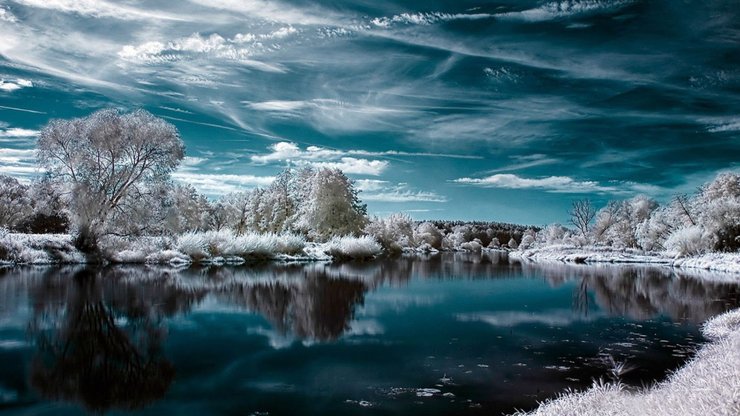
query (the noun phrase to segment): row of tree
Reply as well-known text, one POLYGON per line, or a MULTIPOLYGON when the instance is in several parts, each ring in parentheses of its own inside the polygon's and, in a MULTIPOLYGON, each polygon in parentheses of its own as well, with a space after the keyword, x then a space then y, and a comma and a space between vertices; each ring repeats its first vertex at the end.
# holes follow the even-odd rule
POLYGON ((37 143, 37 159, 44 176, 30 185, 25 185, 10 177, 0 177, 0 227, 23 232, 72 232, 76 235, 75 245, 84 252, 97 253, 100 238, 110 235, 126 237, 177 234, 189 231, 232 229, 238 234, 249 231, 265 233, 295 232, 320 241, 336 235, 360 234, 366 223, 366 207, 360 201, 352 182, 340 170, 304 168, 283 171, 269 187, 230 194, 212 202, 189 185, 175 184, 170 176, 185 156, 185 147, 175 127, 143 110, 125 113, 114 110, 101 110, 87 117, 68 120, 53 120, 42 130, 37 143))
POLYGON ((641 195, 625 200, 609 202, 606 206, 597 211, 589 200, 574 201, 570 211, 571 223, 577 230, 572 232, 557 224, 549 225, 537 236, 540 242, 548 245, 566 242, 582 244, 598 244, 622 248, 638 248, 649 251, 669 251, 687 255, 699 254, 712 251, 734 252, 740 250, 740 173, 721 173, 712 181, 700 187, 694 195, 679 195, 666 205, 661 206, 651 198, 641 195))

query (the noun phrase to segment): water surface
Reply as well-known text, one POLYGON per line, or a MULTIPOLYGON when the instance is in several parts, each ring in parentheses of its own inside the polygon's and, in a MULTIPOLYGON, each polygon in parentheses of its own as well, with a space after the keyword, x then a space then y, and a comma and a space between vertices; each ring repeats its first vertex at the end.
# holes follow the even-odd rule
POLYGON ((499 414, 527 408, 568 388, 585 389, 596 379, 619 380, 632 386, 649 385, 686 361, 703 341, 698 329, 700 322, 740 304, 740 287, 736 284, 708 282, 664 268, 628 266, 583 266, 519 264, 493 254, 474 255, 457 253, 360 263, 263 264, 238 267, 176 269, 138 266, 96 268, 74 267, 35 267, 0 269, 0 411, 4 414, 78 414, 82 413, 319 415, 324 414, 499 414), (615 363, 626 363, 625 371, 615 375, 615 363))

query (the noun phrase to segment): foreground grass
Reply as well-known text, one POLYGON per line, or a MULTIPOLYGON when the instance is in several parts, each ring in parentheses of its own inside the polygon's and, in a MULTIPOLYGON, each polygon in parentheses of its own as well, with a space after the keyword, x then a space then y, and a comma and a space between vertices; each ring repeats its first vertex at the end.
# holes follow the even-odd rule
POLYGON ((630 391, 618 384, 595 383, 592 388, 584 392, 568 392, 558 398, 545 402, 537 409, 530 413, 516 413, 520 416, 553 416, 584 415, 605 416, 634 415, 657 416, 696 415, 735 416, 740 415, 740 309, 716 317, 707 322, 703 328, 703 334, 712 341, 700 349, 694 359, 654 387, 640 391, 630 391))

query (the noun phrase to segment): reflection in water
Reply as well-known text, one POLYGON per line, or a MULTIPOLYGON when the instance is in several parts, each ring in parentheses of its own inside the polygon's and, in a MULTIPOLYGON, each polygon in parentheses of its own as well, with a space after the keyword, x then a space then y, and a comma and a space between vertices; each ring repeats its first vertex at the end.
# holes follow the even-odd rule
MULTIPOLYGON (((307 341, 331 342, 347 334, 358 312, 372 292, 385 288, 414 289, 414 281, 525 279, 543 281, 553 287, 573 287, 573 314, 587 319, 571 319, 566 308, 535 312, 525 309, 484 313, 480 311, 457 315, 458 323, 479 321, 506 328, 529 324, 567 327, 572 321, 589 322, 594 311, 644 321, 661 315, 678 322, 698 323, 740 304, 740 288, 735 284, 696 279, 676 273, 673 269, 636 266, 592 266, 557 264, 544 265, 512 262, 503 254, 446 253, 421 257, 405 257, 365 263, 266 264, 237 267, 175 269, 144 267, 0 269, 0 322, 12 322, 23 307, 21 299, 27 299, 31 307, 24 324, 35 344, 29 375, 31 385, 46 398, 80 403, 92 411, 141 408, 165 395, 174 380, 175 368, 163 353, 169 318, 189 313, 207 298, 219 305, 262 315, 279 333, 307 341)), ((512 344, 509 348, 520 349, 522 345, 512 344)))
POLYGON ((51 399, 79 402, 92 411, 105 411, 112 408, 133 409, 142 407, 162 397, 174 379, 175 369, 162 353, 162 344, 166 329, 162 322, 163 317, 186 311, 203 294, 179 290, 175 286, 152 280, 137 282, 127 279, 131 274, 140 272, 113 268, 100 270, 79 269, 72 272, 68 270, 40 279, 30 293, 34 308, 29 330, 36 344, 36 352, 31 367, 31 384, 44 396, 51 399))
POLYGON ((363 302, 367 286, 361 281, 343 278, 332 278, 322 270, 310 269, 303 271, 300 279, 288 280, 281 279, 253 282, 236 282, 222 285, 216 290, 217 298, 229 304, 236 305, 261 314, 280 332, 284 334, 290 332, 297 338, 320 341, 330 341, 338 338, 347 330, 354 315, 355 307, 363 302))

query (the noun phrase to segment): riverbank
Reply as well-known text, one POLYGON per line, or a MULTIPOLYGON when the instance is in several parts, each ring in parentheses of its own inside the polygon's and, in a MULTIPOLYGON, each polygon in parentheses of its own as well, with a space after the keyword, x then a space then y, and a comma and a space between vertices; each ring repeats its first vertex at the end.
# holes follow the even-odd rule
POLYGON ((734 310, 718 316, 710 320, 703 326, 702 333, 711 341, 699 350, 694 358, 663 382, 641 391, 630 391, 618 384, 595 383, 592 388, 584 392, 566 393, 560 397, 546 402, 533 412, 527 413, 517 413, 518 416, 527 416, 633 415, 659 416, 694 415, 734 416, 740 414, 740 310, 734 310))
POLYGON ((596 246, 584 247, 558 245, 510 252, 510 257, 520 260, 542 262, 582 263, 586 264, 609 263, 634 264, 662 265, 685 269, 697 269, 729 273, 740 273, 740 253, 710 253, 702 255, 689 257, 672 257, 664 253, 652 252, 646 252, 635 249, 617 249, 609 247, 600 247, 596 246))
POLYGON ((75 247, 72 234, 31 234, 7 233, 0 235, 0 265, 23 265, 80 264, 106 262, 120 264, 167 264, 172 265, 205 264, 221 265, 226 264, 241 264, 252 261, 325 261, 345 259, 370 259, 383 253, 380 246, 372 237, 336 237, 321 243, 306 241, 303 237, 290 234, 260 234, 252 233, 237 235, 229 231, 212 231, 199 233, 188 233, 175 237, 140 237, 133 239, 112 237, 101 240, 100 254, 92 258, 75 247))

